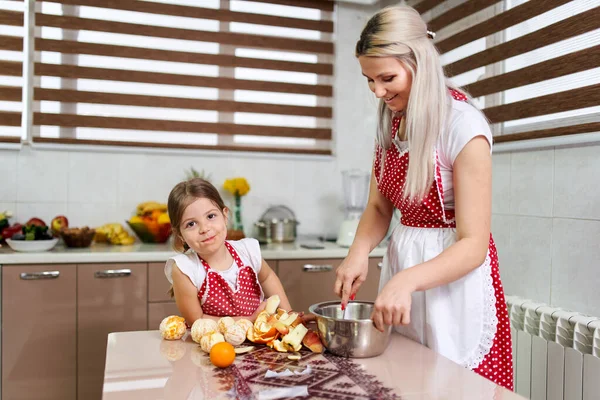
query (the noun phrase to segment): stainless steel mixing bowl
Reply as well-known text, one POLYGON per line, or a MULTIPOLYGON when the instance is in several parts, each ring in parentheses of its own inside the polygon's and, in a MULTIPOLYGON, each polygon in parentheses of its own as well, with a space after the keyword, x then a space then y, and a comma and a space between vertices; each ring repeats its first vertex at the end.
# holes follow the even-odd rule
POLYGON ((357 358, 373 357, 381 354, 387 347, 390 340, 391 326, 387 326, 384 332, 377 331, 370 317, 374 306, 374 302, 354 301, 347 304, 347 319, 344 319, 344 312, 341 308, 340 301, 330 301, 313 304, 308 310, 316 316, 319 335, 325 347, 332 353, 339 356, 357 358))

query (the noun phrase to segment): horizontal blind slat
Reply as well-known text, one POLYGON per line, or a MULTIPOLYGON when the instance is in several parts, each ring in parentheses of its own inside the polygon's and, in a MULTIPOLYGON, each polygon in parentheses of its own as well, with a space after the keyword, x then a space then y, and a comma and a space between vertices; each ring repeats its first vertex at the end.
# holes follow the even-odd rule
POLYGON ((0 49, 4 50, 15 51, 22 51, 23 49, 23 38, 11 36, 0 36, 0 49))
POLYGON ((592 122, 594 123, 589 123, 555 128, 531 131, 522 132, 506 135, 494 136, 494 143, 499 143, 516 141, 536 139, 560 136, 596 132, 600 132, 600 122, 592 122))
POLYGON ((149 119, 95 116, 67 114, 34 113, 34 125, 41 125, 67 127, 78 127, 156 131, 164 131, 198 133, 210 133, 234 135, 274 136, 300 138, 331 139, 331 129, 313 128, 295 128, 275 126, 266 126, 225 123, 216 123, 181 121, 149 119))
POLYGON ((470 93, 473 97, 478 97, 526 85, 543 81, 594 68, 600 66, 600 44, 593 47, 568 54, 523 68, 503 74, 492 77, 464 86, 464 89, 470 93))
MULTIPOLYGON (((145 107, 172 108, 185 109, 208 110, 224 112, 238 112, 303 116, 311 116, 321 118, 332 118, 332 107, 314 107, 244 102, 221 100, 209 100, 173 97, 94 92, 77 90, 55 89, 35 88, 34 95, 34 101, 54 101, 66 103, 82 103, 116 105, 123 105, 145 107)), ((21 101, 20 88, 6 87, 0 87, 0 99, 4 100, 21 101)))
POLYGON ((252 48, 261 48, 296 51, 329 54, 333 54, 334 47, 332 42, 283 38, 272 36, 254 35, 238 33, 202 31, 189 29, 154 26, 139 24, 100 20, 86 18, 36 13, 36 22, 37 26, 43 26, 74 30, 83 30, 144 36, 217 43, 252 48))
POLYGON ((140 147, 170 149, 205 150, 241 151, 248 152, 257 152, 278 153, 299 154, 332 155, 331 150, 325 149, 316 149, 281 147, 253 146, 219 145, 207 145, 187 144, 167 143, 117 141, 105 140, 76 139, 62 138, 36 137, 34 142, 39 143, 68 144, 75 145, 109 146, 140 147))
POLYGON ((455 76, 468 71, 500 61, 561 41, 600 28, 600 6, 580 14, 573 16, 536 31, 467 57, 445 66, 445 69, 448 76, 455 76))
POLYGON ((598 84, 556 93, 502 105, 486 108, 483 111, 488 119, 493 123, 508 121, 574 110, 594 106, 600 104, 600 84, 598 84))
POLYGON ((437 31, 459 20, 467 17, 492 5, 497 3, 501 0, 469 0, 447 11, 441 15, 429 21, 427 25, 430 30, 437 31))
MULTIPOLYGON (((305 72, 327 75, 333 75, 333 65, 322 63, 308 63, 240 57, 227 55, 210 54, 168 50, 155 49, 107 44, 103 44, 38 38, 35 43, 36 50, 57 52, 65 54, 76 54, 99 55, 103 56, 152 60, 213 65, 228 67, 238 67, 268 69, 282 71, 305 72)), ((15 46, 16 42, 11 40, 10 45, 15 46)), ((0 47, 3 42, 0 38, 0 47)))
POLYGON ((313 30, 325 32, 333 32, 333 21, 312 20, 257 14, 220 9, 213 9, 200 7, 142 1, 122 0, 43 0, 46 2, 103 8, 117 10, 131 11, 163 15, 175 16, 216 20, 227 22, 236 22, 257 24, 302 29, 313 30))
POLYGON ((422 14, 432 9, 438 5, 444 2, 446 0, 422 0, 422 1, 415 5, 414 6, 414 7, 418 12, 422 14))
POLYGON ((261 3, 266 3, 280 5, 309 8, 317 9, 330 12, 334 11, 334 0, 248 0, 251 1, 261 3))
POLYGON ((462 31, 437 43, 436 46, 441 53, 445 53, 466 44, 508 28, 551 10, 572 0, 529 0, 529 1, 503 12, 502 13, 462 31))
POLYGON ((19 112, 8 112, 0 111, 0 126, 14 126, 16 127, 21 126, 21 113, 19 112))
MULTIPOLYGON (((67 65, 36 63, 34 71, 36 76, 51 76, 76 79, 89 79, 136 82, 201 87, 236 90, 244 90, 303 94, 331 97, 334 93, 331 85, 310 85, 236 79, 230 78, 197 76, 163 73, 88 67, 83 67, 67 65)), ((5 68, 0 61, 0 72, 5 68)))
POLYGON ((22 12, 9 10, 0 10, 0 25, 19 26, 23 27, 24 23, 24 17, 22 12))

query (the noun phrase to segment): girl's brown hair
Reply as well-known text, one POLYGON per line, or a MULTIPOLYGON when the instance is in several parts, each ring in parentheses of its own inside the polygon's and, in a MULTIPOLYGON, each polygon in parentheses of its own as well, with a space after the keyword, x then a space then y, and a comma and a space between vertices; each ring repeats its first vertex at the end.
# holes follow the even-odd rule
POLYGON ((178 183, 171 191, 168 198, 168 212, 171 222, 172 228, 174 235, 174 249, 180 252, 184 252, 189 249, 188 245, 183 241, 180 229, 181 222, 184 211, 191 203, 200 198, 204 198, 208 199, 223 212, 226 208, 224 202, 217 189, 207 180, 200 178, 194 178, 178 183))

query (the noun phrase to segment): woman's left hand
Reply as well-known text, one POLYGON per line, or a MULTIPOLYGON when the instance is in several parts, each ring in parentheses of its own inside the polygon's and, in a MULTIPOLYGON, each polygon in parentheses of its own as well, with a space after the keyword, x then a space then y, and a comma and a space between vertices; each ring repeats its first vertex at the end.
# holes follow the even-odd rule
POLYGON ((386 325, 406 325, 410 323, 411 300, 411 296, 414 290, 410 288, 407 280, 403 279, 402 275, 400 272, 386 284, 376 299, 373 312, 371 317, 377 329, 383 332, 386 325))

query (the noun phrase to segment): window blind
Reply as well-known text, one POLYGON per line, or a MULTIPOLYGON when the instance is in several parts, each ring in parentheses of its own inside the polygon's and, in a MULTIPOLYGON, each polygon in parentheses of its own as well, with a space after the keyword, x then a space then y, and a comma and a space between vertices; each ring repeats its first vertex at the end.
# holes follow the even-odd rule
POLYGON ((23 24, 24 2, 9 2, 0 2, 0 143, 19 143, 21 139, 22 84, 23 42, 24 31, 23 24))
POLYGON ((430 29, 436 32, 435 42, 440 52, 447 75, 475 98, 492 124, 495 142, 499 143, 600 131, 600 8, 597 0, 504 0, 447 0, 443 1, 423 0, 409 3, 422 14, 430 29))
POLYGON ((40 28, 35 40, 36 51, 34 101, 34 142, 70 144, 228 150, 322 154, 331 154, 332 125, 333 23, 333 3, 316 0, 207 0, 199 1, 77 0, 36 1, 35 26, 40 28))

